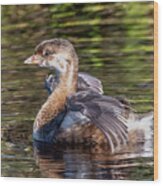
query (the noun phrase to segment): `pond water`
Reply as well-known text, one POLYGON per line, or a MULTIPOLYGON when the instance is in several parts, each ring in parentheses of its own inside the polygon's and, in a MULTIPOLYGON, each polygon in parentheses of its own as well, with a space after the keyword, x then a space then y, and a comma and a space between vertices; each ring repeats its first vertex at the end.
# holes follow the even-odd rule
POLYGON ((121 152, 111 155, 107 152, 101 150, 97 151, 77 146, 63 148, 55 146, 44 146, 40 149, 33 147, 32 138, 32 127, 34 119, 39 109, 46 99, 48 95, 44 88, 44 79, 46 75, 50 73, 49 70, 23 64, 23 61, 32 54, 36 45, 43 40, 58 37, 69 39, 74 45, 79 56, 80 64, 80 71, 86 72, 98 78, 103 82, 105 95, 118 96, 124 96, 129 100, 133 108, 139 113, 145 113, 153 110, 153 7, 153 2, 133 3, 107 3, 85 4, 32 5, 22 5, 2 6, 2 109, 2 175, 8 177, 40 177, 63 178, 81 178, 104 179, 123 179, 146 180, 153 180, 153 154, 151 150, 144 150, 143 145, 137 146, 130 149, 125 149, 121 152))

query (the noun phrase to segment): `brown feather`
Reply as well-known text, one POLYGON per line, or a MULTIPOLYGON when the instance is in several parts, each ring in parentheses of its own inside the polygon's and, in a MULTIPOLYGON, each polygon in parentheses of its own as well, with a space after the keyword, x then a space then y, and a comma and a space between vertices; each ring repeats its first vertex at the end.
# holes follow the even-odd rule
POLYGON ((47 100, 43 105, 37 115, 34 124, 34 130, 39 128, 51 121, 54 118, 62 111, 64 110, 66 104, 67 96, 74 93, 76 90, 77 72, 76 73, 77 67, 72 74, 73 74, 73 81, 70 87, 67 84, 67 78, 69 75, 69 73, 71 73, 70 70, 69 71, 71 63, 70 65, 69 63, 68 68, 66 73, 61 75, 60 80, 60 82, 53 93, 49 96, 47 100))

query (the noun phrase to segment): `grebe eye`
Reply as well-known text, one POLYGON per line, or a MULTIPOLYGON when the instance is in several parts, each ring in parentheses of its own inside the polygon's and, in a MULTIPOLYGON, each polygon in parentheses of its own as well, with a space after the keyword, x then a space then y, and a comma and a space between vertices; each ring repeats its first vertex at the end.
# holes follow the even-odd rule
POLYGON ((47 49, 43 55, 46 57, 47 57, 52 53, 48 50, 47 49))

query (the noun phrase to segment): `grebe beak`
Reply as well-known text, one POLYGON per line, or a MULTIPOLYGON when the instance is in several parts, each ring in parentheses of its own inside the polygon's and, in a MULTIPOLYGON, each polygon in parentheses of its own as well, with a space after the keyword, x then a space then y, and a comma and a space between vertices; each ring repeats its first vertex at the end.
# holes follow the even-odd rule
POLYGON ((33 55, 31 56, 24 61, 25 64, 36 64, 41 65, 43 61, 43 58, 41 56, 37 55, 33 55))

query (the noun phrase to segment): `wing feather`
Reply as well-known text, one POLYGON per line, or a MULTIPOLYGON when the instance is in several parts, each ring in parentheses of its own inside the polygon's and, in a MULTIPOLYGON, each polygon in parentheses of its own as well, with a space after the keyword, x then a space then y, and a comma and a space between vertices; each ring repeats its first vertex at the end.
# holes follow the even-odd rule
POLYGON ((81 91, 90 89, 91 90, 92 90, 100 94, 103 94, 103 88, 102 84, 100 80, 88 74, 84 73, 81 73, 81 71, 78 75, 78 88, 79 92, 81 89, 81 91))
POLYGON ((127 143, 128 139, 128 134, 127 121, 124 115, 124 113, 130 110, 126 110, 126 106, 118 100, 114 98, 101 95, 97 93, 90 91, 87 91, 83 92, 79 92, 72 96, 69 100, 69 106, 71 109, 80 111, 91 120, 91 122, 99 128, 103 133, 106 137, 108 141, 108 143, 112 152, 114 152, 116 148, 118 148, 122 145, 127 143))

